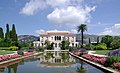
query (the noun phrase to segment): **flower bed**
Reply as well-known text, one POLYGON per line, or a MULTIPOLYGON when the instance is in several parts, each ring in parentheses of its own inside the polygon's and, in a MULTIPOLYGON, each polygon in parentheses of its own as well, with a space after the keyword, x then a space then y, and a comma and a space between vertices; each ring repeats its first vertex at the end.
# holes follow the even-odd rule
POLYGON ((3 61, 4 61, 15 58, 22 56, 18 54, 14 54, 12 55, 6 55, 0 56, 0 62, 3 61))
POLYGON ((108 56, 111 56, 120 55, 120 49, 116 49, 118 50, 115 50, 108 52, 108 56))
POLYGON ((96 56, 89 54, 84 54, 86 55, 82 55, 82 57, 94 62, 98 63, 106 67, 110 67, 115 69, 120 70, 120 62, 118 57, 116 56, 104 57, 96 56))
POLYGON ((80 55, 80 52, 74 52, 75 55, 80 55))
POLYGON ((112 67, 117 69, 120 70, 120 62, 116 62, 118 63, 114 63, 113 62, 112 67))
POLYGON ((72 52, 76 55, 83 55, 85 53, 86 55, 87 51, 86 49, 81 49, 75 52, 72 52))
POLYGON ((25 56, 33 54, 33 52, 25 52, 24 55, 25 56))
POLYGON ((105 57, 101 57, 88 54, 83 55, 81 56, 89 60, 102 64, 102 65, 106 62, 107 58, 105 57))
MULTIPOLYGON (((18 54, 13 54, 11 55, 4 55, 0 56, 0 62, 12 59, 17 58, 23 56, 18 54)), ((23 54, 25 55, 24 56, 30 55, 34 53, 32 52, 27 52, 23 54)))

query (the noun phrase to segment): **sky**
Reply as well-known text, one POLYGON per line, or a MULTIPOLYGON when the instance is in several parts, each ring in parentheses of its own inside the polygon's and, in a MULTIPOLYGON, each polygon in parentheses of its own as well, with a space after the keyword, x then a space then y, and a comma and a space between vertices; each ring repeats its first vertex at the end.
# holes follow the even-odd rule
POLYGON ((78 33, 77 30, 77 26, 81 24, 86 24, 88 29, 85 33, 89 34, 102 35, 120 35, 120 0, 0 0, 0 27, 2 27, 5 33, 6 31, 6 24, 9 24, 11 30, 12 26, 12 24, 15 24, 16 30, 18 35, 38 35, 45 32, 45 31, 54 30, 69 31, 73 33, 78 33))

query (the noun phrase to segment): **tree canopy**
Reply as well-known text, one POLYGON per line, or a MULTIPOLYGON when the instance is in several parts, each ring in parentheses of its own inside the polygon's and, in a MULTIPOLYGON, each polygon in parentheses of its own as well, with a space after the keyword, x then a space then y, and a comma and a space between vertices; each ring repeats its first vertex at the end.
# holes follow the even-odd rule
POLYGON ((13 23, 12 28, 12 30, 9 29, 9 24, 6 24, 6 28, 5 39, 4 37, 4 33, 2 28, 0 26, 0 46, 3 47, 16 46, 18 46, 18 40, 16 32, 15 25, 13 23))
POLYGON ((3 39, 4 37, 3 29, 0 27, 0 38, 3 39))
POLYGON ((106 44, 108 48, 109 47, 110 47, 111 42, 113 41, 113 37, 108 35, 107 35, 103 37, 102 38, 101 42, 106 44))
POLYGON ((69 46, 70 42, 68 41, 62 41, 60 45, 61 45, 61 49, 64 50, 69 48, 69 46))

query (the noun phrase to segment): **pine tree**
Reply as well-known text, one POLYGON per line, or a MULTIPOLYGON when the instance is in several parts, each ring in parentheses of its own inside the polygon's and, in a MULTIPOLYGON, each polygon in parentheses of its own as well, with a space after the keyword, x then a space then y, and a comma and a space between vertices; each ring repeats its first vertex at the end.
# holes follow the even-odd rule
POLYGON ((5 36, 5 40, 10 40, 10 35, 9 28, 9 24, 6 24, 6 31, 5 36))
POLYGON ((3 29, 0 27, 0 38, 2 38, 3 40, 4 36, 3 29))

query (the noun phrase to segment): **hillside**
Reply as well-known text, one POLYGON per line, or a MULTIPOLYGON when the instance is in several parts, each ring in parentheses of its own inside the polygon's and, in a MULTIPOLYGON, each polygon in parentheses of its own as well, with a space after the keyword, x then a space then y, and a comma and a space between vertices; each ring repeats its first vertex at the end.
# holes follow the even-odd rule
POLYGON ((21 35, 17 37, 19 38, 18 39, 19 43, 27 43, 28 44, 34 41, 38 40, 38 37, 31 35, 21 35))

